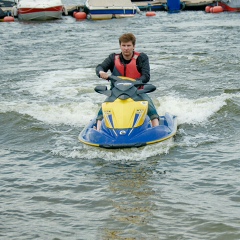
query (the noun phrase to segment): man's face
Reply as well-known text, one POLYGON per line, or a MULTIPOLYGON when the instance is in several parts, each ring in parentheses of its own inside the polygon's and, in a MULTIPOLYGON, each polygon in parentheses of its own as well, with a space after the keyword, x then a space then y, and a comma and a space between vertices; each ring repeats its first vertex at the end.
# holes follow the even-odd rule
POLYGON ((132 57, 134 49, 134 46, 132 42, 130 41, 128 42, 121 42, 120 47, 122 53, 124 58, 126 59, 130 59, 132 57))

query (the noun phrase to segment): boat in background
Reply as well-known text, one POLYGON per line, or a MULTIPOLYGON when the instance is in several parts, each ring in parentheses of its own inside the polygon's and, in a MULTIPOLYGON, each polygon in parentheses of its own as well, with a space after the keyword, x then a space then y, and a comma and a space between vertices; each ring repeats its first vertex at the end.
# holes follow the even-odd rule
POLYGON ((13 7, 15 4, 14 0, 11 1, 7 0, 0 0, 0 7, 13 7))
POLYGON ((150 1, 140 0, 142 1, 138 0, 132 0, 132 3, 136 4, 141 11, 159 11, 166 10, 165 7, 167 0, 154 0, 150 1))
POLYGON ((218 13, 226 11, 227 12, 240 12, 240 0, 230 0, 224 1, 226 0, 222 0, 212 5, 210 5, 206 6, 205 11, 205 12, 210 13, 218 13))
POLYGON ((64 7, 61 0, 50 0, 52 1, 46 0, 17 0, 15 5, 12 9, 12 15, 19 18, 19 20, 28 21, 37 20, 41 21, 58 19, 62 18, 63 10, 64 12, 64 7))
POLYGON ((0 0, 0 22, 13 21, 14 21, 14 17, 13 19, 10 15, 11 15, 11 8, 15 5, 14 1, 0 0))
POLYGON ((4 11, 0 8, 0 21, 2 21, 6 15, 5 15, 4 11))
POLYGON ((222 0, 218 2, 218 6, 221 6, 223 9, 223 11, 238 12, 240 12, 240 0, 222 0))
POLYGON ((135 5, 129 0, 86 0, 85 4, 84 5, 85 10, 89 19, 96 20, 103 20, 115 18, 120 18, 133 17, 136 13, 140 11, 138 7, 135 5))

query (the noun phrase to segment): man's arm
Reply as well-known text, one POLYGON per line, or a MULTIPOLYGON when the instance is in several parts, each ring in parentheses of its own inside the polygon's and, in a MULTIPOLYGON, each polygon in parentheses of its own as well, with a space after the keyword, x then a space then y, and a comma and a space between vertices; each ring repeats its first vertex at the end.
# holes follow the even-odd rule
POLYGON ((114 58, 115 54, 113 53, 109 55, 102 63, 97 65, 96 70, 96 74, 99 78, 100 76, 99 72, 102 71, 106 73, 109 69, 112 73, 114 66, 114 58))
POLYGON ((137 59, 137 67, 138 71, 143 75, 139 78, 135 80, 137 80, 143 82, 141 83, 145 83, 149 82, 150 78, 150 69, 149 60, 148 56, 145 53, 141 53, 137 59))

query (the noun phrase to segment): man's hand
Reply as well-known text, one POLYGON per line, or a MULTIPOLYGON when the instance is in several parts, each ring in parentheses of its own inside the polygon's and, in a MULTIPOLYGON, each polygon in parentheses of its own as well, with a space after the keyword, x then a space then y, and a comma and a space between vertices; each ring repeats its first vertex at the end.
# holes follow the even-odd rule
POLYGON ((107 73, 103 71, 99 71, 99 76, 103 79, 107 80, 109 76, 108 75, 107 73))

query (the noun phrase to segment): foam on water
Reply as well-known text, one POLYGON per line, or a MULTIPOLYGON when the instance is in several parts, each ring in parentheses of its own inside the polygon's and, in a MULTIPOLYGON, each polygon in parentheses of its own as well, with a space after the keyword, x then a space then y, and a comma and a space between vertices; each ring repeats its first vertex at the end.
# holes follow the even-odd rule
POLYGON ((178 117, 178 124, 203 124, 212 116, 217 112, 224 106, 227 104, 226 100, 239 96, 238 94, 228 94, 224 93, 220 95, 212 97, 206 97, 195 99, 182 98, 178 96, 164 96, 158 99, 160 106, 158 109, 160 115, 166 112, 170 112, 178 117))
MULTIPOLYGON (((75 135, 70 137, 72 141, 77 143, 77 147, 73 149, 65 150, 66 142, 66 134, 61 134, 55 143, 55 147, 52 151, 54 154, 72 158, 89 159, 94 159, 99 158, 107 160, 143 160, 150 157, 168 153, 170 149, 176 145, 187 146, 196 146, 202 142, 209 141, 216 141, 216 137, 203 134, 199 134, 195 136, 190 136, 186 134, 183 128, 179 128, 177 134, 182 136, 181 143, 174 143, 173 139, 168 140, 160 143, 146 146, 141 148, 137 152, 135 148, 130 149, 109 150, 88 146, 78 142, 77 137, 82 128, 94 117, 98 110, 101 102, 105 100, 105 96, 95 93, 93 89, 97 84, 109 85, 107 83, 99 80, 95 75, 95 70, 91 68, 80 68, 73 71, 62 70, 47 72, 37 76, 33 79, 28 79, 17 83, 17 92, 19 95, 12 97, 12 101, 4 102, 0 102, 0 112, 7 112, 11 111, 30 116, 37 120, 53 126, 58 125, 67 125, 75 127, 80 130, 75 135)), ((207 122, 209 118, 226 105, 228 99, 232 99, 239 96, 238 92, 236 93, 226 93, 216 96, 191 99, 178 95, 165 95, 156 99, 159 103, 158 111, 161 116, 168 112, 178 117, 178 125, 187 124, 201 125, 207 122)), ((71 141, 67 139, 67 142, 71 141)))
POLYGON ((89 92, 93 92, 93 85, 96 82, 97 78, 94 74, 94 69, 88 68, 80 68, 73 70, 61 70, 42 73, 42 74, 37 76, 33 79, 19 82, 18 85, 22 91, 23 90, 28 91, 30 94, 39 99, 42 97, 47 98, 44 100, 57 99, 61 98, 74 100, 79 94, 80 91, 85 93, 89 92))
MULTIPOLYGON (((14 111, 23 114, 27 114, 40 121, 50 124, 60 124, 73 125, 83 127, 93 118, 97 111, 101 102, 105 99, 105 96, 95 93, 93 89, 97 84, 109 84, 103 81, 99 81, 95 74, 95 70, 90 68, 80 68, 73 71, 62 70, 43 73, 34 79, 22 81, 17 83, 18 87, 18 92, 25 92, 25 94, 20 94, 21 99, 17 99, 14 95, 11 102, 0 102, 0 112, 14 111)), ((205 97, 197 99, 190 99, 176 95, 167 95, 157 98, 160 105, 157 109, 160 115, 164 115, 166 111, 178 117, 178 124, 201 124, 205 122, 225 105, 227 100, 232 98, 238 96, 238 93, 232 94, 224 93, 220 95, 212 97, 205 97)))
POLYGON ((0 102, 0 112, 15 112, 19 113, 23 115, 29 115, 35 119, 51 125, 57 125, 61 124, 68 125, 83 127, 89 122, 97 111, 97 107, 93 103, 88 101, 77 103, 73 102, 73 103, 62 103, 57 104, 37 103, 27 103, 23 101, 21 102, 17 102, 13 104, 9 104, 4 102, 0 102))
POLYGON ((93 89, 98 83, 98 79, 95 75, 94 69, 80 68, 73 71, 62 70, 43 73, 37 76, 33 79, 21 81, 16 84, 15 88, 17 88, 16 93, 12 98, 10 102, 0 102, 0 112, 8 112, 13 111, 22 114, 26 114, 38 120, 48 124, 56 125, 63 124, 84 127, 96 113, 99 107, 99 104, 106 98, 102 95, 96 94, 93 89))
POLYGON ((122 160, 127 161, 139 161, 146 160, 147 158, 163 154, 167 154, 168 153, 170 148, 174 147, 174 143, 173 139, 168 139, 166 141, 154 144, 148 145, 144 147, 138 148, 136 151, 136 148, 116 149, 104 149, 96 147, 94 147, 86 145, 80 145, 82 146, 76 148, 72 151, 70 152, 66 152, 55 150, 55 154, 56 153, 61 155, 64 154, 65 157, 68 157, 80 159, 103 159, 107 161, 118 161, 122 160))

